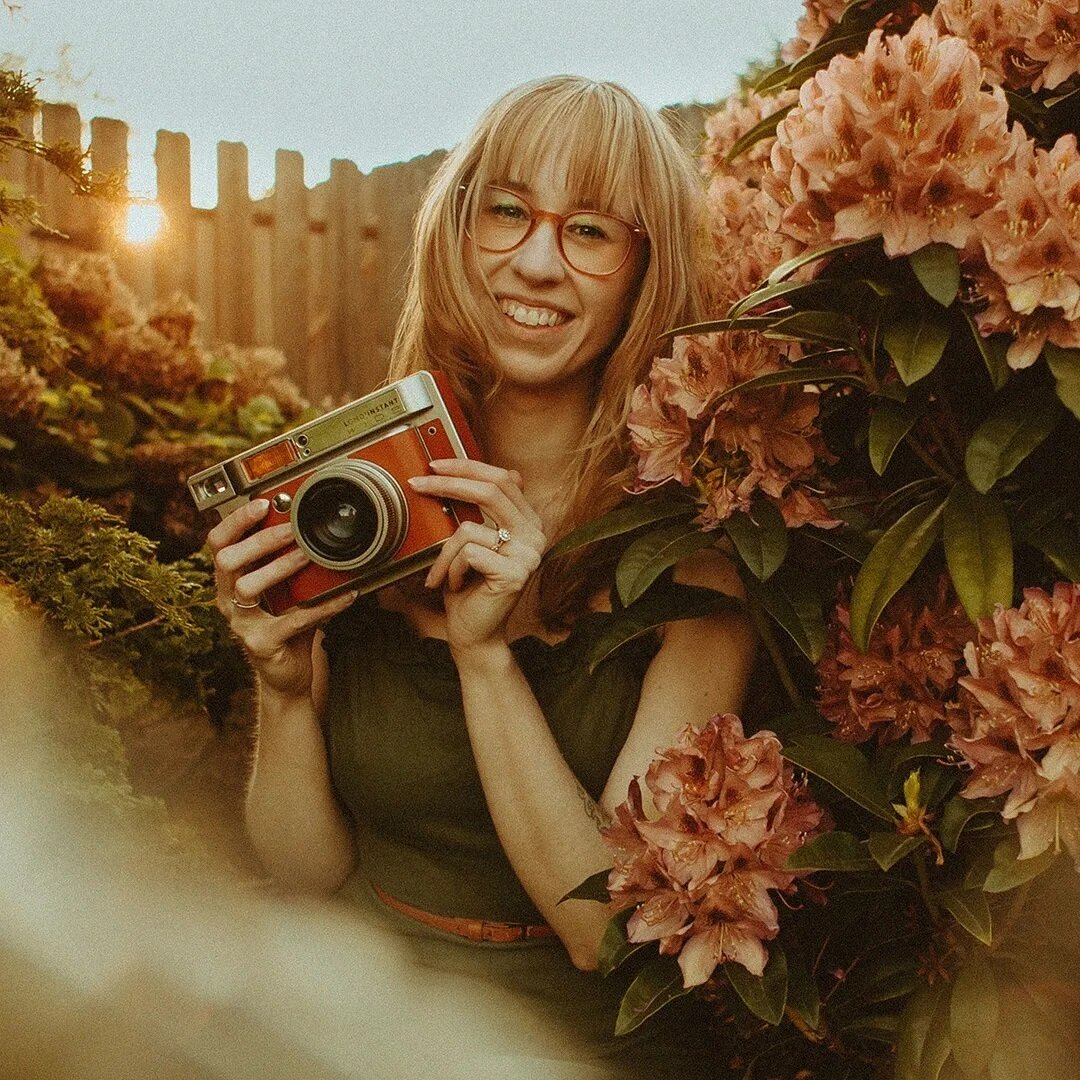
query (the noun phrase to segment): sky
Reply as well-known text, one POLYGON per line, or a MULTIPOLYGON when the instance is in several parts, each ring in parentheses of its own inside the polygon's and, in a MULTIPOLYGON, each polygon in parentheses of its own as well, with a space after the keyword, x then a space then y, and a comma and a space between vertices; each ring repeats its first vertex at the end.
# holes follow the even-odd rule
POLYGON ((191 136, 194 204, 211 207, 216 201, 215 165, 217 140, 242 141, 249 147, 252 195, 261 195, 272 182, 274 152, 278 147, 302 152, 309 186, 327 178, 333 158, 350 158, 363 170, 454 145, 495 97, 525 79, 567 71, 621 82, 651 106, 723 98, 750 61, 770 56, 778 43, 792 36, 801 0, 548 0, 518 4, 510 0, 323 0, 18 0, 22 7, 11 17, 0 8, 0 54, 17 57, 28 73, 46 76, 39 89, 44 99, 77 103, 85 122, 93 116, 112 116, 131 125, 131 188, 135 194, 154 194, 152 155, 156 129, 182 131, 191 136))

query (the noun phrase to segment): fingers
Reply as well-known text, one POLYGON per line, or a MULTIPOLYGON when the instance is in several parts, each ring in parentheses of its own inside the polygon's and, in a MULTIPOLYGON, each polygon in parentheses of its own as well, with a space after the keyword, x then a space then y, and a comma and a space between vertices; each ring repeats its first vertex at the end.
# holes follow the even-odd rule
POLYGON ((508 500, 524 514, 532 514, 533 511, 524 494, 521 475, 515 470, 509 470, 470 459, 435 459, 428 464, 436 476, 454 477, 490 483, 496 486, 508 500))
POLYGON ((262 619, 254 621, 250 629, 239 635, 243 644, 250 654, 257 659, 275 655, 286 643, 310 633, 334 616, 346 610, 357 599, 358 591, 351 591, 336 595, 310 607, 294 606, 280 616, 267 615, 262 619))
POLYGON ((284 581, 310 563, 310 558, 303 552, 295 548, 269 562, 235 578, 232 587, 232 595, 241 605, 255 603, 267 589, 284 581))
POLYGON ((225 547, 236 542, 265 517, 269 509, 269 502, 264 499, 254 499, 245 504, 225 518, 209 532, 207 539, 209 546, 215 554, 225 547))
POLYGON ((445 583, 449 589, 455 590, 461 587, 470 568, 481 574, 500 590, 523 588, 540 564, 544 543, 543 535, 530 533, 525 529, 520 536, 512 531, 510 539, 498 544, 498 533, 492 528, 471 522, 464 522, 446 542, 429 570, 425 583, 430 589, 445 583))
POLYGON ((255 533, 218 550, 215 556, 215 565, 225 573, 233 574, 285 547, 293 541, 293 531, 290 523, 286 522, 269 528, 262 529, 255 533))

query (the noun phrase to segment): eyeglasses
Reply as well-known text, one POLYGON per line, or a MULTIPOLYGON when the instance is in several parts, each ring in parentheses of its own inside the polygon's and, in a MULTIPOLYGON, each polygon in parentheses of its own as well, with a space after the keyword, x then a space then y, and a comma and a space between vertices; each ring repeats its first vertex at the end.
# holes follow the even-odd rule
POLYGON ((493 253, 507 253, 523 245, 542 221, 548 220, 555 226, 559 250, 564 261, 573 269, 588 276, 602 277, 615 274, 624 264, 636 240, 647 240, 645 229, 609 214, 580 209, 564 215, 537 209, 517 193, 494 185, 487 185, 482 190, 474 224, 467 232, 481 250, 493 253))

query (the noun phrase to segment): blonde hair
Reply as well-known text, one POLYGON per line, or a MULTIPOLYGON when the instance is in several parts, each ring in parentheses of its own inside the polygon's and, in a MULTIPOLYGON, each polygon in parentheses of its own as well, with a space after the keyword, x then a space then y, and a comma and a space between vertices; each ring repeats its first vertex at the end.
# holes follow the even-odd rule
MULTIPOLYGON (((699 306, 695 271, 701 185, 692 162, 663 120, 619 85, 572 76, 559 76, 526 83, 498 99, 482 116, 473 132, 445 159, 432 180, 417 217, 410 279, 392 353, 390 376, 393 380, 420 369, 440 369, 449 376, 481 442, 485 440, 483 402, 498 391, 498 374, 489 357, 478 302, 466 276, 466 227, 475 208, 474 194, 487 182, 529 178, 550 155, 566 165, 567 183, 575 198, 603 210, 626 206, 649 237, 648 260, 622 333, 603 359, 596 382, 594 402, 571 481, 575 493, 564 520, 561 535, 624 501, 634 469, 625 424, 634 387, 644 380, 662 335, 673 327, 694 320, 699 306)), ((564 624, 580 612, 597 585, 596 557, 584 562, 579 554, 544 565, 539 596, 540 617, 551 625, 564 624)))

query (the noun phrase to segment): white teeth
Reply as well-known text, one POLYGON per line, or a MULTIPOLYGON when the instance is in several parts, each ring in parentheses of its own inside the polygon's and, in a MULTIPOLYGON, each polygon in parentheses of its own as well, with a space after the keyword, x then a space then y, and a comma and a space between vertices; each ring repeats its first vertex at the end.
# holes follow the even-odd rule
POLYGON ((527 307, 512 300, 505 299, 500 301, 500 308, 502 312, 521 325, 534 326, 554 326, 564 321, 565 317, 562 313, 549 309, 533 308, 527 307))

